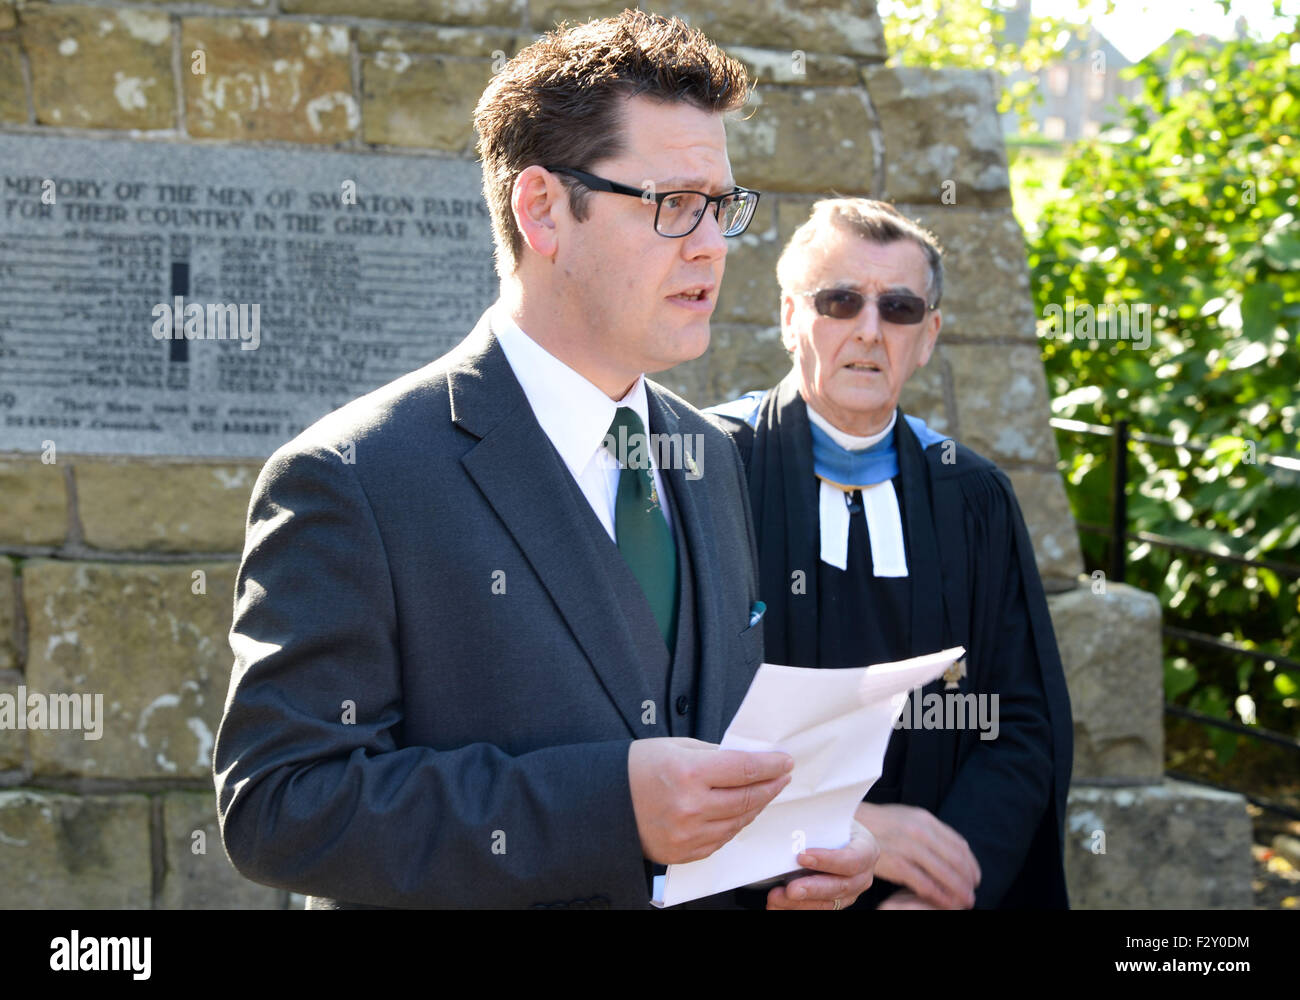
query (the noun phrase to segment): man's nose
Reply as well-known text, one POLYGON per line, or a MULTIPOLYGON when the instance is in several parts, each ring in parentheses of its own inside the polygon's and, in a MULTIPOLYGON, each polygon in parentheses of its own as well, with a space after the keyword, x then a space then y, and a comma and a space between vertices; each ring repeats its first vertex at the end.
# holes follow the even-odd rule
POLYGON ((873 298, 868 298, 856 319, 855 336, 866 344, 870 344, 881 337, 881 323, 877 301, 873 298))
POLYGON ((724 258, 728 250, 728 241, 722 234, 720 222, 713 210, 713 206, 709 206, 694 231, 682 240, 685 245, 682 252, 690 259, 708 259, 719 260, 724 258))

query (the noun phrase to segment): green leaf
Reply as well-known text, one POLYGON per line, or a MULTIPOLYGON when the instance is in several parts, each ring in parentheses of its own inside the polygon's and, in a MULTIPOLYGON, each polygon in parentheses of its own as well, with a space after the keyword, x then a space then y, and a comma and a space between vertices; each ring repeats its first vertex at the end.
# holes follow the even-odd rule
POLYGON ((1166 700, 1174 701, 1195 686, 1198 679, 1196 669, 1185 658, 1170 659, 1166 658, 1164 662, 1164 687, 1166 700))
POLYGON ((1275 230, 1265 237, 1261 244, 1265 252, 1265 259, 1274 267, 1280 270, 1288 271, 1300 269, 1300 234, 1279 232, 1275 230))
POLYGON ((1236 733, 1215 727, 1206 727, 1219 766, 1227 765, 1235 756, 1242 738, 1236 733))
MULTIPOLYGON (((1126 74, 1139 82, 1138 95, 1120 111, 1132 137, 1080 143, 1062 150, 1059 188, 1035 190, 1041 224, 1028 234, 1032 294, 1040 316, 1046 304, 1121 302, 1150 305, 1152 341, 1141 353, 1120 342, 1051 342, 1041 352, 1055 413, 1100 424, 1128 417, 1139 430, 1205 444, 1221 438, 1232 445, 1216 456, 1134 443, 1129 466, 1129 526, 1200 548, 1300 564, 1300 473, 1247 460, 1253 454, 1300 455, 1300 71, 1288 51, 1300 37, 1300 20, 1289 15, 1290 28, 1265 41, 1247 37, 1207 48, 1183 32, 1126 74), (1168 85, 1171 78, 1183 78, 1178 94, 1168 85)), ((1300 658, 1300 578, 1138 543, 1132 546, 1127 581, 1160 597, 1166 623, 1213 635, 1236 635, 1254 647, 1300 658)), ((1251 694, 1263 726, 1300 733, 1300 673, 1244 669, 1241 656, 1169 643, 1188 658, 1164 664, 1166 694, 1224 719, 1232 715, 1226 692, 1251 694)), ((1111 461, 1106 440, 1058 432, 1062 471, 1072 511, 1079 521, 1109 524, 1111 461)), ((1256 753, 1255 744, 1228 732, 1206 736, 1221 758, 1256 753)), ((1107 540, 1084 532, 1080 539, 1088 570, 1105 566, 1107 540)), ((945 8, 959 9, 965 0, 945 0, 945 8)))

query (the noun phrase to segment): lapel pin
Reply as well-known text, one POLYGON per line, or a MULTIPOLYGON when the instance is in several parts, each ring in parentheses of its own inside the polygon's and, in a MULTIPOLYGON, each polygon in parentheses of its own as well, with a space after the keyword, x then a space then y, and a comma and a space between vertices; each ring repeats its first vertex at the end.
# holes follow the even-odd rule
POLYGON ((943 673, 942 677, 945 682, 945 690, 959 689, 959 680, 967 675, 966 659, 962 658, 957 660, 943 673))

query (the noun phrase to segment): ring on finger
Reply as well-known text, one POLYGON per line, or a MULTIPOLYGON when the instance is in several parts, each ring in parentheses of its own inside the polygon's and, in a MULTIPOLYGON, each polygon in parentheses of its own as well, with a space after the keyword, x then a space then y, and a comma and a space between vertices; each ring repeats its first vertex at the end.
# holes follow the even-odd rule
POLYGON ((834 900, 833 910, 837 911, 841 909, 841 899, 837 897, 834 900))

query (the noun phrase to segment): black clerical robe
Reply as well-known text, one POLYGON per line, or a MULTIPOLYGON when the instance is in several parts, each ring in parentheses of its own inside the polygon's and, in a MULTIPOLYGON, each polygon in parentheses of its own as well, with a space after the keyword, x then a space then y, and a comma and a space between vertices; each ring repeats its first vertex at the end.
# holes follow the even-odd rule
MULTIPOLYGON (((717 414, 714 418, 731 433, 745 461, 760 558, 760 596, 767 605, 765 643, 767 661, 801 666, 848 667, 924 654, 959 645, 966 647, 967 672, 958 692, 998 696, 998 738, 982 741, 979 728, 898 728, 890 739, 882 775, 866 799, 924 807, 965 837, 980 864, 982 879, 976 891, 976 908, 1062 908, 1068 905, 1063 866, 1063 827, 1072 756, 1072 723, 1064 676, 1031 544, 1009 480, 992 463, 950 439, 924 449, 900 412, 894 429, 900 471, 893 481, 899 500, 909 576, 877 579, 873 574, 865 520, 859 509, 851 516, 849 564, 843 572, 820 561, 818 490, 807 410, 793 373, 764 398, 755 427, 717 414)), ((879 879, 858 905, 873 906, 898 887, 879 879)), ((923 688, 923 695, 946 692, 942 678, 923 688)))

